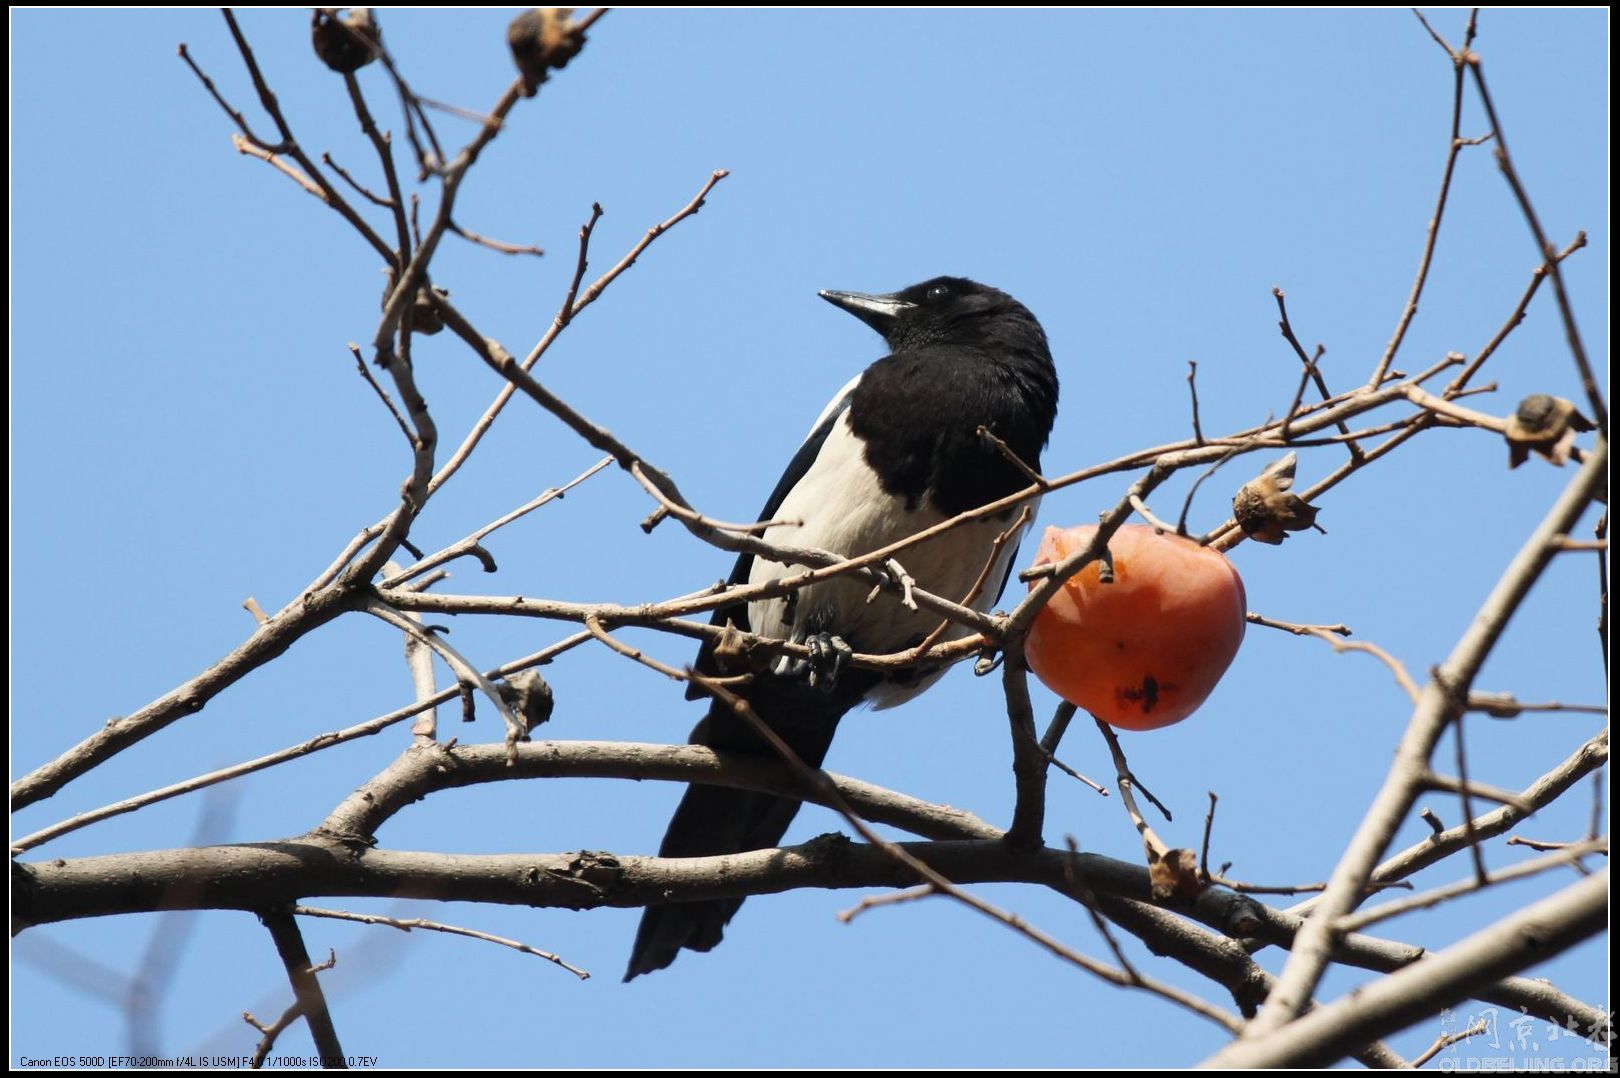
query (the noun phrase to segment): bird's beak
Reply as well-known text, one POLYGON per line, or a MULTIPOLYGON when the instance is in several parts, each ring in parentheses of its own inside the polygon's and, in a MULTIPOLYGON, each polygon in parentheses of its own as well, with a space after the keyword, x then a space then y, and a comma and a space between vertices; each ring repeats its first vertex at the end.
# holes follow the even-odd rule
POLYGON ((833 290, 823 290, 818 293, 822 298, 856 317, 887 338, 899 316, 904 312, 913 308, 916 304, 899 298, 896 294, 875 295, 833 290))

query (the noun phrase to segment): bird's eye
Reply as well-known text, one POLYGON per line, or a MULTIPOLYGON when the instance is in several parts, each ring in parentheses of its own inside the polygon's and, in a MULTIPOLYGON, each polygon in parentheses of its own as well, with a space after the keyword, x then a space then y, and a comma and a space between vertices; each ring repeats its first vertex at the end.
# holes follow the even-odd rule
POLYGON ((939 300, 951 295, 951 290, 949 285, 941 283, 935 285, 928 289, 926 296, 926 300, 939 300))

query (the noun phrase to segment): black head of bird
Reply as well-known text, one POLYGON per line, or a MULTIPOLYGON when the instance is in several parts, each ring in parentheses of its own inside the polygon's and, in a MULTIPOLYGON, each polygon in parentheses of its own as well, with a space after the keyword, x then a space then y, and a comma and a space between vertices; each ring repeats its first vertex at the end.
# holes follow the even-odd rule
POLYGON ((1044 331, 1029 310, 1005 292, 961 277, 937 277, 894 293, 876 295, 823 289, 821 297, 860 319, 883 336, 893 352, 939 344, 977 344, 998 349, 1008 347, 1047 350, 1044 331))

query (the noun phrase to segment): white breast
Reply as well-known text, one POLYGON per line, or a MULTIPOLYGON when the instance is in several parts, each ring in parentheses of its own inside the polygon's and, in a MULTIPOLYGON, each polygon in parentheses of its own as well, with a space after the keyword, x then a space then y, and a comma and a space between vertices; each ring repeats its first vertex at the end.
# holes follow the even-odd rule
MULTIPOLYGON (((862 455, 862 443, 853 435, 847 410, 837 421, 808 472, 789 493, 774 517, 803 523, 772 526, 762 537, 780 545, 818 548, 845 555, 862 554, 897 541, 942 521, 944 517, 925 503, 909 511, 903 500, 886 494, 862 455)), ((867 601, 871 586, 846 575, 799 590, 793 599, 778 598, 750 603, 749 618, 754 632, 797 641, 816 631, 840 635, 856 652, 889 653, 914 645, 941 623, 939 615, 906 609, 891 592, 867 601)), ((960 603, 984 571, 998 535, 1010 525, 1008 519, 993 519, 970 522, 899 554, 897 560, 922 589, 960 603)), ((1022 533, 1004 544, 971 606, 983 612, 992 608, 1022 533)), ((882 684, 867 695, 877 708, 892 706, 919 694, 942 674, 943 670, 898 684, 882 684)), ((749 578, 750 585, 773 580, 801 570, 755 558, 749 578)), ((943 639, 966 637, 971 631, 952 624, 943 639)))

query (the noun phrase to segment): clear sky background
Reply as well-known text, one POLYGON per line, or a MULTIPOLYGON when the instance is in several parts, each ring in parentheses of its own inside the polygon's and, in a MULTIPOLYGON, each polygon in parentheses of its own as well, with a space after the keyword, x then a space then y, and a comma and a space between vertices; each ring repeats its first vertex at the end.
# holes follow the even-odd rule
MULTIPOLYGON (((449 239, 433 274, 486 332, 522 354, 548 326, 574 265, 575 236, 594 199, 605 207, 591 261, 601 271, 720 167, 733 170, 702 213, 664 238, 567 333, 536 373, 552 388, 673 474, 697 505, 727 519, 751 519, 826 399, 882 350, 869 330, 815 298, 822 287, 885 292, 940 273, 967 275, 1008 289, 1041 317, 1060 367, 1064 394, 1045 469, 1055 474, 1189 434, 1185 363, 1197 359, 1204 431, 1226 433, 1286 409, 1300 368, 1277 332, 1272 285, 1286 288, 1295 326, 1337 390, 1364 380, 1389 337, 1411 284, 1447 146, 1452 67, 1408 12, 617 12, 598 23, 584 52, 514 116, 466 184, 457 219, 477 232, 546 247, 545 259, 511 259, 449 239)), ((355 373, 344 344, 371 338, 381 283, 376 256, 316 200, 230 145, 231 125, 174 54, 183 40, 237 106, 261 117, 222 20, 211 12, 15 12, 12 37, 12 744, 14 777, 198 672, 250 633, 245 596, 275 610, 392 503, 408 462, 396 429, 355 373)), ((1154 999, 1105 987, 970 911, 937 900, 835 920, 859 895, 813 891, 749 900, 719 949, 627 986, 618 983, 639 912, 417 905, 397 908, 527 940, 594 972, 585 984, 534 958, 462 939, 306 921, 310 951, 339 955, 326 980, 346 1050, 397 1065, 1173 1066, 1198 1061, 1226 1041, 1217 1028, 1154 999)), ((1383 666, 1253 627, 1230 676, 1186 724, 1125 741, 1138 774, 1176 811, 1169 842, 1196 847, 1208 789, 1222 795, 1211 855, 1242 878, 1279 884, 1325 878, 1384 773, 1410 707, 1383 666)), ((1431 432, 1323 499, 1320 534, 1234 551, 1253 610, 1292 621, 1345 622, 1422 673, 1446 655, 1498 574, 1570 476, 1537 461, 1509 473, 1502 444, 1477 430, 1431 432)), ((288 992, 268 936, 246 913, 207 913, 184 942, 154 937, 159 917, 83 921, 27 932, 13 944, 12 1056, 247 1052, 256 1038, 238 1013, 279 1014, 288 992), (142 967, 150 946, 176 966, 145 1042, 98 993, 142 967)), ((1608 356, 1608 13, 1486 12, 1478 43, 1519 168, 1553 237, 1591 236, 1566 269, 1591 355, 1608 356)), ((186 719, 13 820, 13 833, 366 719, 411 699, 397 633, 357 614, 326 628, 186 719)), ((670 525, 643 536, 646 495, 615 469, 494 538, 498 577, 459 563, 448 590, 634 602, 683 594, 725 575, 731 559, 670 525)), ((390 848, 471 852, 654 851, 679 788, 660 782, 505 783, 435 796, 392 819, 378 837, 390 848)), ((1006 823, 1014 795, 1000 686, 960 670, 904 709, 846 719, 828 767, 1006 823)), ((28 856, 59 857, 301 834, 408 743, 405 728, 81 831, 28 856)), ((1538 256, 1486 147, 1463 154, 1428 292, 1398 365, 1413 372, 1453 349, 1473 355, 1512 311, 1538 256)), ((1604 701, 1593 557, 1561 557, 1534 591, 1479 683, 1529 700, 1604 701)), ((538 409, 518 402, 414 531, 433 550, 592 464, 599 456, 538 409)), ((549 736, 681 742, 701 709, 653 673, 589 647, 546 669, 559 702, 549 736)), ((503 11, 382 12, 386 42, 422 94, 486 109, 511 79, 503 11)), ((306 13, 253 11, 241 20, 303 142, 366 177, 376 174, 340 85, 309 53, 306 13)), ((1596 715, 1469 720, 1474 775, 1517 790, 1603 727, 1596 715)), ((1530 391, 1580 398, 1549 288, 1489 368, 1501 391, 1470 403, 1502 415, 1530 391)), ((499 385, 448 333, 418 346, 418 378, 451 445, 499 385)), ((1135 860, 1141 847, 1118 803, 1053 775, 1047 839, 1135 860)), ((1382 926, 1388 936, 1437 948, 1568 882, 1565 872, 1382 926)), ((570 625, 460 620, 451 639, 485 668, 569 634, 570 625)), ((982 891, 1090 954, 1106 953, 1082 909, 1031 886, 982 891)), ((1584 1000, 1607 1007, 1607 956, 1597 940, 1536 971, 1584 1000)), ((1129 483, 1115 476, 1048 497, 1039 524, 1090 522, 1129 483)), ((1521 831, 1544 840, 1579 837, 1592 803, 1585 785, 1521 831)), ((1192 511, 1198 531, 1221 521, 1252 457, 1205 486, 1192 511)), ((1061 755, 1096 778, 1112 777, 1099 737, 1077 724, 1061 755)), ((1219 990, 1130 941, 1134 961, 1221 1004, 1219 990)), ((380 71, 361 76, 384 125, 401 128, 380 71)), ((498 740, 486 708, 472 729, 446 715, 446 736, 498 740)), ((1342 450, 1302 452, 1303 483, 1337 466, 1342 450)), ((1413 1055, 1443 1030, 1439 1017, 1392 1041, 1413 1055)), ((688 661, 687 642, 631 636, 670 663, 688 661)), ((840 826, 812 807, 789 841, 840 826)), ((1152 500, 1173 516, 1188 485, 1180 478, 1152 500)), ((1367 975, 1334 973, 1323 997, 1339 997, 1367 975)), ((1467 875, 1456 857, 1423 878, 1430 885, 1467 875)), ((1505 866, 1528 855, 1495 840, 1486 859, 1505 866)), ((1458 40, 1464 16, 1441 11, 1435 26, 1458 40)), ((444 117, 438 128, 459 143, 473 128, 444 117)), ((1454 798, 1421 800, 1457 824, 1454 798)), ((1464 135, 1488 129, 1470 103, 1464 135)), ((281 1047, 309 1050, 301 1027, 281 1047)))

